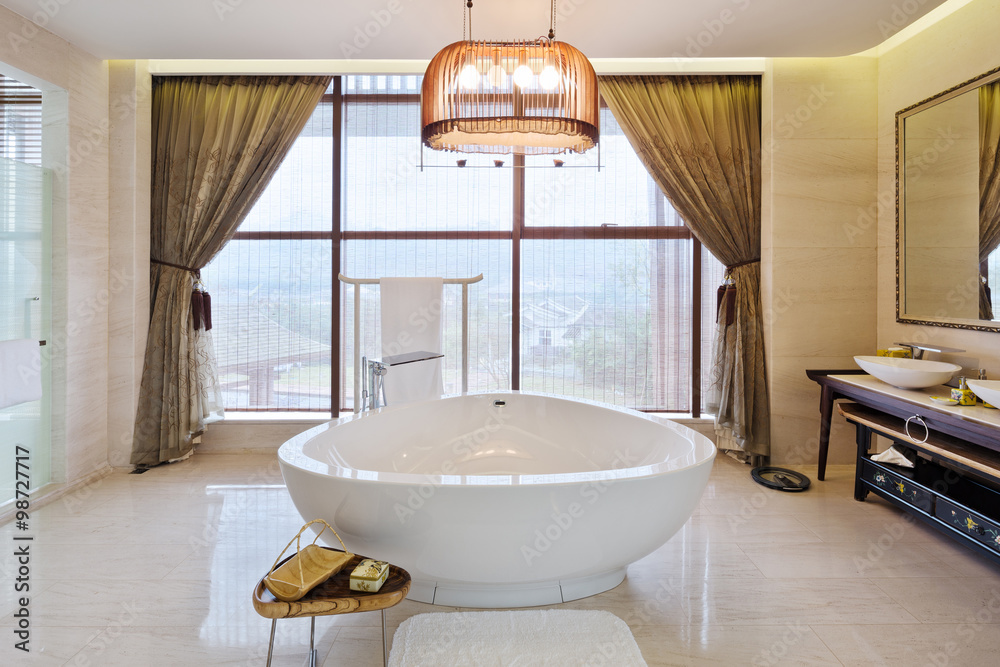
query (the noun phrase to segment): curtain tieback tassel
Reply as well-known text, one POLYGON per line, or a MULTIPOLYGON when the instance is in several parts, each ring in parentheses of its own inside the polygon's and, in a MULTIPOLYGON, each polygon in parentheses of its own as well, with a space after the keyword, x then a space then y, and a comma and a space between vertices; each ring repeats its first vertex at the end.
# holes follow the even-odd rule
POLYGON ((736 286, 731 274, 734 269, 745 266, 759 263, 760 259, 758 258, 726 266, 725 271, 726 281, 717 289, 717 304, 716 323, 718 323, 720 313, 725 302, 726 315, 725 326, 728 327, 734 323, 735 319, 736 293, 736 286))
POLYGON ((719 320, 719 316, 721 312, 723 303, 727 290, 727 284, 723 284, 718 287, 717 292, 716 324, 719 320))
POLYGON ((720 314, 724 307, 726 315, 725 322, 725 326, 728 327, 732 325, 735 319, 736 291, 736 285, 730 283, 721 285, 717 290, 717 304, 716 323, 718 323, 720 314))
POLYGON ((192 294, 191 300, 193 323, 194 329, 196 330, 203 328, 206 332, 212 330, 211 299, 210 294, 204 287, 199 278, 196 282, 192 294))
POLYGON ((202 327, 202 320, 204 308, 204 300, 201 292, 197 287, 192 291, 191 300, 191 307, 194 331, 196 331, 202 327))
POLYGON ((211 298, 209 293, 203 289, 202 291, 203 309, 204 325, 205 331, 210 331, 212 327, 211 298))
POLYGON ((193 327, 196 331, 204 326, 204 331, 210 331, 212 327, 211 306, 211 297, 200 281, 200 269, 150 258, 151 263, 187 271, 194 276, 195 282, 191 297, 191 306, 193 327))

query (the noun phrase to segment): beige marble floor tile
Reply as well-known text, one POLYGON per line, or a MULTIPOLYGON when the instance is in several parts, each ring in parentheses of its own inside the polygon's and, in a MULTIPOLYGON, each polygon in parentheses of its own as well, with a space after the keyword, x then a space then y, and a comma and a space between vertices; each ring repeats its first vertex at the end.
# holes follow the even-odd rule
POLYGON ((201 490, 214 481, 206 477, 193 477, 177 474, 164 473, 154 476, 154 468, 146 473, 140 475, 116 472, 105 478, 100 489, 111 493, 120 492, 129 492, 140 490, 161 493, 169 492, 180 493, 187 493, 201 490))
POLYGON ((830 577, 904 577, 927 577, 942 576, 949 571, 944 563, 918 547, 893 540, 896 534, 891 529, 882 537, 864 542, 822 542, 803 544, 786 544, 778 546, 765 544, 742 545, 743 549, 750 559, 767 577, 796 579, 830 577))
POLYGON ((189 545, 121 544, 111 546, 103 544, 53 545, 46 549, 41 543, 33 558, 32 577, 41 580, 67 580, 77 578, 94 581, 115 580, 132 580, 153 581, 162 579, 181 563, 193 551, 189 545))
POLYGON ((274 535, 258 535, 243 542, 226 539, 218 539, 212 542, 199 536, 188 543, 189 554, 165 575, 165 579, 181 581, 214 581, 224 580, 233 585, 252 587, 268 570, 287 543, 285 535, 288 531, 284 530, 281 537, 274 535))
POLYGON ((78 488, 66 494, 32 510, 32 518, 53 517, 79 517, 87 514, 107 503, 116 495, 112 492, 106 491, 102 488, 102 479, 92 484, 78 488))
POLYGON ((770 515, 793 515, 802 521, 822 518, 834 514, 863 515, 870 510, 864 504, 849 500, 850 504, 840 495, 805 492, 789 493, 772 490, 757 485, 741 492, 702 501, 702 505, 712 514, 731 515, 761 514, 770 515))
POLYGON ((924 624, 908 626, 858 625, 834 626, 813 625, 812 629, 843 664, 855 667, 907 667, 928 665, 981 667, 1000 664, 1000 634, 994 627, 963 624, 924 624))
POLYGON ((206 479, 229 483, 259 484, 263 482, 272 483, 282 483, 282 477, 276 453, 268 455, 218 455, 194 456, 187 460, 173 464, 167 468, 161 466, 144 473, 143 477, 153 474, 163 469, 163 475, 178 476, 198 480, 206 479))
MULTIPOLYGON (((82 522, 81 517, 50 514, 34 515, 31 522, 31 532, 39 545, 79 545, 96 544, 111 545, 127 542, 132 534, 151 521, 150 517, 124 517, 95 515, 82 522)), ((0 527, 0 542, 10 542, 13 536, 21 532, 15 529, 13 522, 0 527)))
POLYGON ((201 513, 159 516, 153 518, 129 534, 124 541, 128 543, 151 543, 162 544, 183 543, 198 547, 229 543, 234 546, 264 544, 271 548, 273 544, 280 551, 302 526, 303 520, 288 498, 287 489, 274 487, 236 490, 217 489, 202 495, 206 499, 201 513))
MULTIPOLYGON (((264 664, 267 655, 268 633, 249 632, 244 628, 237 627, 209 629, 129 627, 112 634, 106 633, 96 638, 81 650, 73 659, 89 665, 141 665, 153 667, 174 667, 182 665, 225 665, 240 666, 264 664)), ((279 621, 276 631, 276 644, 272 666, 299 667, 305 664, 308 647, 308 622, 300 619, 298 623, 290 622, 283 624, 279 621)), ((328 652, 337 637, 338 630, 332 627, 323 631, 317 623, 316 643, 320 657, 328 652)))
POLYGON ((842 665, 808 625, 795 623, 786 625, 729 626, 725 625, 693 626, 633 626, 632 633, 649 667, 685 665, 693 667, 715 665, 842 665))
MULTIPOLYGON (((44 667, 64 665, 96 636, 97 631, 90 627, 53 627, 41 626, 35 623, 30 630, 27 654, 15 648, 14 643, 21 640, 7 637, 0 644, 0 665, 26 665, 44 667)), ((9 631, 5 628, 4 632, 6 636, 9 631)))
MULTIPOLYGON (((52 582, 38 579, 33 566, 30 562, 26 573, 21 570, 21 565, 14 556, 14 549, 5 549, 3 554, 0 558, 0 618, 13 612, 19 600, 26 595, 31 598, 52 586, 52 582)), ((4 546, 11 545, 11 541, 3 541, 4 546)))
POLYGON ((920 547, 948 565, 950 575, 960 577, 973 577, 983 581, 984 585, 995 586, 1000 586, 1000 564, 997 563, 936 531, 934 531, 936 539, 920 543, 920 547))
POLYGON ((753 506, 749 506, 747 510, 736 514, 705 514, 692 517, 676 535, 671 539, 671 543, 677 541, 715 543, 766 543, 775 544, 820 541, 813 531, 793 515, 755 513, 753 506))
POLYGON ((221 509, 224 500, 219 494, 205 493, 194 494, 170 491, 164 492, 155 492, 136 489, 126 493, 108 494, 108 501, 89 511, 91 513, 104 516, 141 517, 148 517, 155 520, 162 520, 167 518, 188 517, 193 519, 209 516, 215 516, 221 509))
POLYGON ((221 503, 222 499, 215 494, 201 493, 192 493, 188 491, 160 490, 153 491, 134 487, 110 490, 100 489, 92 490, 88 488, 61 498, 37 511, 37 515, 46 516, 78 517, 87 515, 121 517, 161 518, 183 516, 188 517, 204 515, 213 503, 221 503))
POLYGON ((764 576, 738 545, 725 542, 691 542, 680 540, 676 537, 655 552, 628 567, 628 579, 634 582, 646 582, 668 576, 684 578, 703 579, 710 576, 724 578, 759 578, 764 576))
POLYGON ((895 623, 915 623, 915 617, 867 579, 725 579, 714 577, 698 580, 667 576, 654 581, 646 581, 639 585, 627 581, 616 589, 581 600, 566 603, 559 608, 578 609, 603 609, 617 615, 631 625, 755 625, 766 619, 767 623, 781 625, 807 621, 811 623, 850 624, 866 618, 866 622, 895 623))
MULTIPOLYGON (((381 667, 383 663, 383 652, 381 631, 374 628, 364 627, 346 627, 341 629, 332 647, 326 656, 325 660, 318 663, 326 667, 339 667, 343 665, 350 665, 354 667, 381 667)), ((391 650, 391 633, 386 638, 391 650)))
POLYGON ((867 516, 859 516, 855 513, 845 514, 829 514, 822 519, 808 522, 808 529, 825 542, 848 542, 855 541, 863 543, 882 541, 885 545, 885 535, 891 535, 893 542, 918 543, 923 544, 940 540, 940 533, 918 520, 914 516, 886 503, 878 503, 868 500, 864 503, 868 511, 867 516))
MULTIPOLYGON (((56 581, 49 588, 33 596, 31 602, 31 611, 35 624, 57 627, 72 627, 86 624, 96 627, 104 627, 115 624, 140 627, 144 626, 195 627, 223 626, 240 620, 257 625, 264 622, 253 610, 249 588, 235 589, 223 582, 207 586, 203 582, 79 580, 56 581)), ((14 620, 9 612, 0 622, 4 626, 11 626, 14 620)))
MULTIPOLYGON (((937 577, 913 579, 872 578, 873 583, 920 621, 924 623, 970 623, 1000 625, 1000 582, 992 581, 987 582, 976 578, 937 577)), ((995 631, 1000 632, 1000 626, 995 631)))
MULTIPOLYGON (((935 640, 953 636, 960 649, 950 664, 992 664, 997 649, 989 640, 961 642, 963 636, 992 637, 1000 623, 1000 568, 923 526, 876 497, 862 504, 853 500, 853 468, 828 468, 828 481, 819 483, 809 465, 801 468, 814 482, 803 495, 766 490, 750 480, 750 467, 719 456, 702 502, 689 522, 663 547, 629 567, 627 580, 609 592, 550 608, 607 610, 630 623, 649 664, 837 664, 895 664, 893 646, 917 645, 929 657, 935 640), (862 573, 855 559, 886 535, 894 539, 862 573), (866 648, 886 635, 881 652, 866 648)), ((139 475, 116 474, 32 513, 38 541, 32 564, 32 615, 42 664, 60 664, 74 657, 94 665, 263 664, 270 624, 253 611, 249 591, 302 522, 284 487, 273 455, 195 457, 139 475)), ((381 619, 378 613, 364 613, 317 619, 320 664, 381 664, 381 619)), ((276 665, 303 665, 308 637, 308 620, 278 621, 276 665)), ((458 610, 406 601, 386 613, 389 634, 413 614, 458 610)), ((11 592, 0 588, 0 626, 8 633, 13 622, 11 592)), ((16 529, 0 525, 0 540, 9 543, 16 529)), ((5 581, 10 570, 9 558, 1 561, 5 581)), ((0 664, 13 664, 0 651, 0 664)))

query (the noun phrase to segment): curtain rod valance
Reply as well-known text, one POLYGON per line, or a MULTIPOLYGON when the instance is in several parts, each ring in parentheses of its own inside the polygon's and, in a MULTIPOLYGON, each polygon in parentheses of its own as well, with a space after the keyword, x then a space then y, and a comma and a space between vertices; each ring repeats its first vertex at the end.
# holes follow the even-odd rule
POLYGON ((283 84, 293 81, 297 84, 309 86, 322 84, 325 90, 331 79, 331 75, 278 75, 272 74, 250 75, 245 74, 235 75, 223 75, 214 74, 210 75, 153 75, 153 86, 160 85, 168 81, 181 82, 187 81, 210 85, 243 85, 254 86, 283 84))

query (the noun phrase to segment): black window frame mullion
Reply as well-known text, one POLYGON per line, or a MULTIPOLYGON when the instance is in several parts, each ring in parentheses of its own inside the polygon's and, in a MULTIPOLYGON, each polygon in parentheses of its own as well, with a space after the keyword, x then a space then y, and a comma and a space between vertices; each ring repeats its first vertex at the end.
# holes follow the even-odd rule
POLYGON ((333 80, 331 133, 333 141, 332 152, 332 193, 331 243, 332 282, 331 347, 331 417, 336 420, 342 410, 340 390, 341 386, 342 344, 341 324, 342 306, 341 300, 342 288, 339 278, 342 266, 342 197, 343 157, 342 153, 343 139, 343 77, 334 75, 333 80))

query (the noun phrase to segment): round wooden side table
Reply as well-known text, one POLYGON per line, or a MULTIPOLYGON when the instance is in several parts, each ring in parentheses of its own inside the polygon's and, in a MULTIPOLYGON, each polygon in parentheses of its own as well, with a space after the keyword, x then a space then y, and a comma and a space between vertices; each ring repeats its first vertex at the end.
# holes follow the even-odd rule
MULTIPOLYGON (((320 616, 372 611, 381 611, 383 650, 383 665, 387 664, 387 643, 385 621, 385 610, 400 603, 407 595, 412 580, 406 570, 390 564, 386 581, 377 593, 366 593, 351 590, 349 584, 351 571, 367 556, 355 555, 353 559, 339 572, 312 590, 303 598, 294 602, 284 602, 276 599, 264 585, 262 577, 253 591, 253 605, 256 612, 263 617, 272 619, 267 661, 267 666, 271 663, 276 624, 277 619, 307 617, 311 618, 309 664, 314 667, 317 659, 315 644, 315 617, 320 616)), ((322 547, 334 551, 340 551, 327 547, 322 547)))

